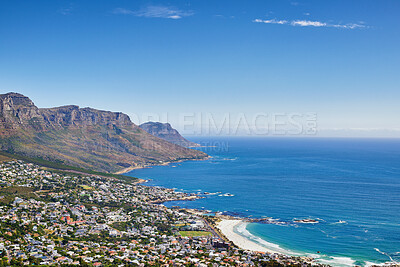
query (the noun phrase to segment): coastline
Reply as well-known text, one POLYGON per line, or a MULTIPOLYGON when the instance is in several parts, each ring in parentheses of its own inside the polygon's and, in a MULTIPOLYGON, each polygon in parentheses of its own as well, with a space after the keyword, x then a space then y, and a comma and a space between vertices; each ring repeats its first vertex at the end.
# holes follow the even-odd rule
POLYGON ((243 223, 246 223, 242 220, 238 219, 221 219, 221 221, 216 225, 217 227, 226 238, 232 242, 238 247, 242 249, 257 252, 275 254, 282 254, 278 252, 267 248, 255 242, 250 240, 247 238, 242 236, 234 231, 234 229, 238 226, 243 223))
MULTIPOLYGON (((257 253, 265 253, 279 257, 301 258, 305 262, 312 265, 319 264, 323 264, 329 266, 345 267, 356 266, 356 261, 350 257, 342 256, 334 256, 305 253, 296 253, 282 249, 278 244, 271 243, 263 240, 273 247, 272 249, 262 245, 254 241, 250 237, 244 236, 236 232, 235 229, 240 228, 245 228, 249 222, 243 219, 232 217, 231 218, 224 216, 223 218, 219 217, 221 221, 216 224, 216 227, 225 238, 233 243, 239 248, 257 253)), ((363 266, 368 267, 376 266, 383 267, 387 266, 390 267, 395 267, 400 266, 399 264, 393 261, 377 263, 369 261, 365 261, 363 266)))
MULTIPOLYGON (((222 237, 236 245, 238 248, 256 253, 275 255, 278 257, 295 257, 295 255, 291 255, 282 250, 277 244, 270 243, 270 245, 278 249, 270 249, 250 239, 235 232, 235 228, 241 225, 245 228, 248 223, 252 222, 252 220, 240 218, 241 217, 221 216, 217 215, 216 217, 221 220, 213 226, 218 229, 222 237)), ((128 173, 133 170, 140 169, 149 168, 157 166, 166 166, 170 164, 184 162, 194 160, 206 160, 213 157, 209 156, 203 159, 194 159, 174 161, 151 165, 135 166, 126 168, 118 172, 118 174, 128 173)), ((157 204, 162 204, 166 202, 179 201, 192 201, 206 197, 202 196, 196 195, 186 195, 186 196, 179 198, 150 201, 148 203, 157 204)), ((205 214, 201 210, 191 209, 185 209, 192 213, 196 210, 199 215, 205 214)), ((310 263, 313 261, 314 258, 303 256, 303 260, 310 263)), ((139 179, 138 183, 143 183, 148 181, 146 180, 137 178, 139 179)), ((268 219, 254 219, 253 222, 263 221, 268 219)))
POLYGON ((199 159, 184 159, 175 161, 171 161, 165 162, 158 164, 140 165, 128 167, 114 173, 115 174, 124 174, 134 170, 139 169, 149 168, 157 166, 166 166, 170 164, 179 163, 187 161, 196 161, 207 160, 211 158, 213 158, 212 157, 208 155, 207 157, 199 159))
MULTIPOLYGON (((253 241, 250 237, 244 236, 234 231, 238 228, 246 228, 246 226, 249 222, 245 220, 232 217, 228 219, 224 218, 219 218, 222 220, 215 225, 225 237, 239 248, 257 253, 265 253, 279 257, 299 258, 303 261, 311 265, 320 264, 324 264, 328 266, 346 267, 351 266, 355 266, 356 261, 349 257, 332 256, 303 253, 300 254, 284 250, 277 244, 271 243, 264 240, 269 246, 273 247, 272 249, 253 241)), ((370 262, 365 262, 365 266, 397 266, 389 262, 377 264, 370 262)))
MULTIPOLYGON (((323 264, 341 267, 354 266, 358 262, 347 256, 337 256, 304 252, 300 252, 296 253, 292 251, 288 251, 282 248, 277 244, 271 243, 262 238, 249 233, 245 230, 248 223, 267 220, 267 218, 254 218, 252 219, 227 215, 218 215, 215 216, 220 222, 211 224, 220 232, 222 238, 224 237, 231 242, 238 248, 256 253, 267 254, 272 254, 278 258, 289 258, 296 259, 301 258, 302 260, 311 264, 323 264)), ((174 201, 196 200, 203 197, 193 197, 185 197, 177 199, 168 199, 161 201, 154 201, 153 204, 161 204, 165 202, 174 201)), ((149 168, 157 166, 165 166, 170 164, 189 161, 190 160, 182 160, 178 161, 166 162, 160 164, 136 167, 131 169, 136 169, 149 168)), ((394 266, 392 262, 376 263, 365 261, 359 265, 368 266, 394 266)), ((183 209, 188 210, 201 216, 208 212, 201 209, 183 209)), ((315 223, 313 222, 302 222, 300 219, 298 223, 315 223)), ((210 157, 203 159, 191 159, 194 160, 202 160, 209 159, 210 157)), ((218 212, 210 212, 214 214, 218 212)))
POLYGON ((141 169, 146 167, 144 166, 130 166, 132 167, 125 168, 119 171, 115 172, 115 174, 122 174, 127 173, 131 171, 137 169, 141 169))
POLYGON ((137 184, 146 183, 147 181, 147 180, 139 178, 136 179, 138 180, 134 183, 137 184))
POLYGON ((157 204, 162 204, 166 202, 179 201, 193 201, 198 199, 205 198, 197 195, 188 195, 180 198, 175 198, 160 200, 149 201, 148 203, 157 204))

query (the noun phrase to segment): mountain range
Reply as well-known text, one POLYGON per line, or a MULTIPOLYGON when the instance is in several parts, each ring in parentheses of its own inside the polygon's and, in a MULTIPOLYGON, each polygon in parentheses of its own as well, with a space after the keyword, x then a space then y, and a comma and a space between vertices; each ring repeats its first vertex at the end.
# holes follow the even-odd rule
POLYGON ((83 108, 73 105, 50 108, 39 108, 26 96, 16 93, 0 94, 0 150, 7 152, 32 157, 83 168, 106 172, 119 172, 137 167, 160 164, 170 162, 193 159, 204 159, 209 156, 202 152, 174 144, 150 134, 131 122, 129 116, 123 113, 106 111, 89 108, 83 108))

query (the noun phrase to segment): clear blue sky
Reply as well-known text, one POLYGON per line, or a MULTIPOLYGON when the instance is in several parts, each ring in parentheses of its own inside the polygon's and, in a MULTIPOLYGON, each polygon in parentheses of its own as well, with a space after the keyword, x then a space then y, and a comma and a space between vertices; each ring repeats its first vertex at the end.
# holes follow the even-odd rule
POLYGON ((250 116, 257 113, 294 112, 317 112, 320 129, 370 129, 387 130, 400 129, 400 1, 377 0, 307 1, 294 0, 258 1, 221 0, 169 1, 101 1, 33 1, 1 0, 0 5, 0 92, 16 91, 28 95, 40 108, 70 104, 124 112, 130 115, 147 113, 168 114, 170 122, 179 128, 178 114, 184 112, 209 112, 218 117, 227 112, 237 114, 242 112, 250 116))

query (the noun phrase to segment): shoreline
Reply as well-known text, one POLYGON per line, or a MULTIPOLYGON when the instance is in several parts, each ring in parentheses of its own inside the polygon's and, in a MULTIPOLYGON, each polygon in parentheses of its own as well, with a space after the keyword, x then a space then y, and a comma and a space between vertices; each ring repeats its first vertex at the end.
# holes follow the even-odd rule
POLYGON ((138 177, 136 182, 133 183, 135 184, 139 184, 146 183, 148 180, 143 179, 139 178, 138 177))
MULTIPOLYGON (((252 236, 243 235, 234 230, 238 228, 238 227, 246 229, 247 224, 265 221, 269 221, 270 218, 247 218, 228 215, 216 214, 219 212, 210 212, 215 214, 215 218, 221 220, 212 224, 218 231, 223 239, 233 243, 238 248, 255 253, 267 254, 279 258, 284 257, 297 259, 301 258, 301 260, 310 264, 323 264, 341 267, 354 266, 357 262, 349 257, 325 255, 321 254, 321 255, 310 253, 296 253, 291 251, 287 251, 279 246, 279 244, 271 243, 257 236, 248 233, 252 236), (253 240, 260 238, 260 242, 253 240), (264 246, 264 241, 268 244, 264 246)), ((162 204, 166 202, 181 201, 192 201, 206 197, 203 196, 195 195, 190 196, 187 192, 188 195, 184 197, 175 199, 170 199, 151 201, 148 203, 157 204, 162 204)), ((157 166, 164 166, 175 163, 185 162, 190 160, 181 160, 177 161, 167 162, 153 165, 141 166, 137 166, 124 169, 125 173, 137 169, 149 168, 157 166)), ((374 263, 372 262, 364 261, 363 266, 387 266, 394 267, 393 262, 374 263)), ((196 213, 200 215, 207 213, 206 210, 200 209, 192 209, 182 208, 192 213, 196 213)), ((190 159, 193 160, 206 160, 211 158, 210 156, 203 159, 190 159)), ((142 184, 148 180, 140 179, 142 184)), ((302 222, 300 219, 298 223, 312 223, 310 222, 302 222)))
POLYGON ((161 200, 148 201, 147 203, 158 204, 162 204, 166 202, 181 201, 193 201, 198 199, 205 198, 197 195, 188 195, 180 198, 176 198, 161 200))
POLYGON ((184 162, 189 161, 196 161, 207 160, 212 158, 211 156, 207 156, 207 157, 200 159, 185 159, 174 161, 162 162, 164 163, 157 164, 141 165, 128 167, 114 173, 115 174, 119 174, 121 175, 137 169, 152 168, 152 167, 161 166, 166 166, 171 164, 184 162))
POLYGON ((221 221, 217 223, 216 227, 217 227, 226 238, 232 242, 238 247, 244 250, 247 250, 257 252, 275 254, 282 254, 282 253, 269 249, 247 238, 242 236, 234 231, 235 228, 241 224, 246 222, 240 219, 221 219, 221 221))
MULTIPOLYGON (((280 256, 291 257, 296 257, 296 256, 270 249, 250 239, 235 232, 234 229, 241 224, 246 224, 253 222, 258 222, 268 220, 264 218, 255 219, 243 218, 226 215, 216 215, 216 218, 220 219, 221 221, 214 225, 222 235, 225 239, 231 242, 241 249, 257 253, 268 254, 275 254, 280 256)), ((151 168, 157 166, 166 166, 170 164, 184 162, 194 160, 207 160, 213 157, 209 156, 203 159, 195 159, 166 162, 159 164, 152 165, 134 166, 126 168, 118 172, 118 174, 122 174, 138 169, 151 168)), ((204 196, 194 195, 187 195, 181 198, 160 200, 149 201, 148 203, 157 204, 161 205, 166 202, 181 201, 196 201, 194 200, 205 198, 204 196)), ((204 210, 190 209, 184 209, 186 210, 190 210, 190 212, 197 211, 198 215, 204 213, 204 210)), ((311 263, 313 259, 309 257, 303 256, 302 259, 311 263)), ((136 178, 140 180, 136 183, 142 183, 147 182, 147 180, 136 178)), ((271 243, 271 245, 279 247, 279 245, 271 243)))
MULTIPOLYGON (((217 217, 221 220, 215 226, 225 238, 241 249, 254 252, 255 253, 266 253, 272 255, 277 255, 277 257, 301 258, 305 262, 312 265, 319 264, 324 264, 328 266, 346 267, 351 266, 356 266, 356 260, 348 256, 335 256, 320 254, 322 255, 307 253, 297 253, 289 251, 286 251, 277 244, 269 242, 261 238, 262 240, 277 248, 275 250, 262 245, 248 237, 242 235, 234 231, 243 224, 244 229, 250 222, 245 219, 233 217, 217 217)), ((383 267, 395 267, 400 266, 399 263, 393 261, 375 262, 364 260, 364 264, 361 266, 368 267, 372 267, 376 266, 383 267)))

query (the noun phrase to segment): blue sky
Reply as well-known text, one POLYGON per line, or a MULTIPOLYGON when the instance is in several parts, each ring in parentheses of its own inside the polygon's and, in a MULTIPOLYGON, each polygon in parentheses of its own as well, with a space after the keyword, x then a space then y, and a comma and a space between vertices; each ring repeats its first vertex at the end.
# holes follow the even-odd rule
POLYGON ((183 127, 179 118, 182 113, 209 113, 218 118, 229 112, 234 117, 243 114, 250 117, 259 113, 300 113, 313 112, 318 115, 318 128, 336 136, 337 130, 346 129, 349 135, 382 135, 386 131, 395 136, 400 136, 400 15, 400 1, 375 0, 313 1, 280 0, 272 1, 209 1, 205 0, 187 1, 32 1, 2 0, 0 6, 0 92, 16 91, 29 96, 40 108, 70 104, 124 112, 140 121, 149 114, 158 115, 160 120, 168 120, 179 129, 183 127))

